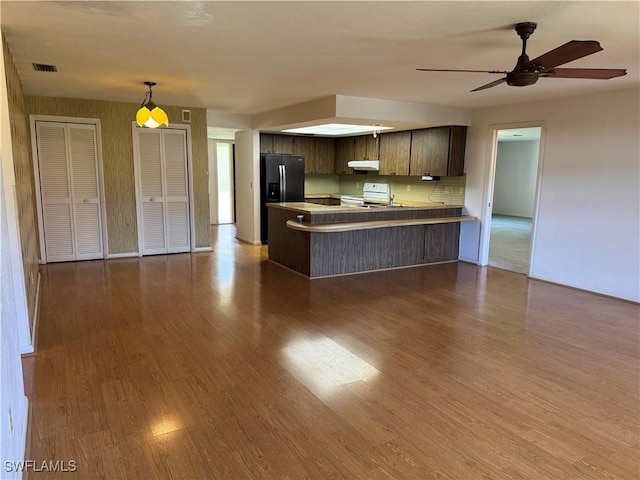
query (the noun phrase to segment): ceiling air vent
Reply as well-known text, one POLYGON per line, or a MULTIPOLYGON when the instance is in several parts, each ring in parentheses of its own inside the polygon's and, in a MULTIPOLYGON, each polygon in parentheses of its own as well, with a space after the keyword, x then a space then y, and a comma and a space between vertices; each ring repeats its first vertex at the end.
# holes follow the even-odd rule
POLYGON ((32 63, 34 70, 44 72, 57 72, 57 67, 54 65, 41 64, 37 63, 32 63))

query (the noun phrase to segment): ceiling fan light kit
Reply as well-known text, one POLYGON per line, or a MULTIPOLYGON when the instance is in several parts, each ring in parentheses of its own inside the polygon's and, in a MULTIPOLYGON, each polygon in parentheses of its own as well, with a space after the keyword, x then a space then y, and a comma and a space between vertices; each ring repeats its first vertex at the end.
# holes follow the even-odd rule
POLYGON ((603 50, 598 41, 590 40, 583 41, 575 40, 570 41, 530 61, 526 51, 527 41, 538 25, 533 22, 522 22, 515 25, 515 30, 522 40, 522 51, 512 72, 496 70, 473 70, 439 69, 417 68, 420 71, 459 72, 505 74, 505 77, 481 86, 470 92, 474 92, 484 90, 505 83, 509 86, 523 87, 535 84, 540 77, 554 78, 597 79, 609 79, 626 75, 626 69, 555 68, 558 66, 598 52, 603 50))

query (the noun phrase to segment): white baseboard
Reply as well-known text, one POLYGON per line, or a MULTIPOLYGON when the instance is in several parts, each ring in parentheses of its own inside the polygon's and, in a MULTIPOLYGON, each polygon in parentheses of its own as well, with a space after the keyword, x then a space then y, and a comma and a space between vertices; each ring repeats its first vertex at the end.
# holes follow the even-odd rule
POLYGON ((20 355, 27 355, 35 353, 35 342, 36 336, 38 315, 39 309, 40 299, 41 277, 40 271, 38 271, 36 286, 36 295, 33 312, 28 317, 29 322, 33 317, 33 324, 30 330, 31 337, 30 338, 30 343, 25 345, 20 345, 20 355))
POLYGON ((138 257, 140 256, 138 252, 130 252, 126 253, 108 254, 107 259, 125 258, 138 257))
POLYGON ((580 290, 606 296, 616 298, 635 303, 640 303, 640 298, 638 295, 628 294, 624 292, 614 291, 597 287, 586 285, 577 284, 573 282, 560 281, 560 280, 553 278, 531 274, 530 278, 558 285, 561 285, 580 290))
POLYGON ((194 250, 194 252, 209 252, 213 251, 213 250, 211 246, 206 246, 208 247, 196 247, 194 250))
POLYGON ((464 256, 459 256, 458 260, 465 262, 470 263, 477 265, 478 265, 478 261, 477 258, 466 257, 464 256))

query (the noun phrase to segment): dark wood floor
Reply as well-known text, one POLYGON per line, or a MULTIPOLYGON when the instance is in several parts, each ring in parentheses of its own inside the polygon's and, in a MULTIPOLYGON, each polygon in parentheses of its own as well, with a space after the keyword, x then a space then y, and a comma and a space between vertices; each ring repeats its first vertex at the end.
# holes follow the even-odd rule
POLYGON ((49 265, 44 268, 37 356, 25 359, 28 393, 32 407, 29 459, 77 461, 76 474, 31 474, 28 478, 241 479, 393 479, 639 479, 639 307, 630 303, 536 281, 505 271, 457 263, 310 281, 266 261, 266 247, 247 246, 234 240, 232 226, 214 230, 214 252, 49 265))

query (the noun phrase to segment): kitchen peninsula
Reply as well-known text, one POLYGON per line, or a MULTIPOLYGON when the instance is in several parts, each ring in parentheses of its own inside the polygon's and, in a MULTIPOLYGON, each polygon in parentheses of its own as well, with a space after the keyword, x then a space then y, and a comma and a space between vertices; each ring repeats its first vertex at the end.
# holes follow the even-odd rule
POLYGON ((460 222, 475 219, 461 214, 462 206, 435 204, 411 207, 390 207, 372 208, 320 205, 303 202, 289 202, 268 204, 268 216, 269 259, 312 278, 454 261, 458 260, 460 222))

